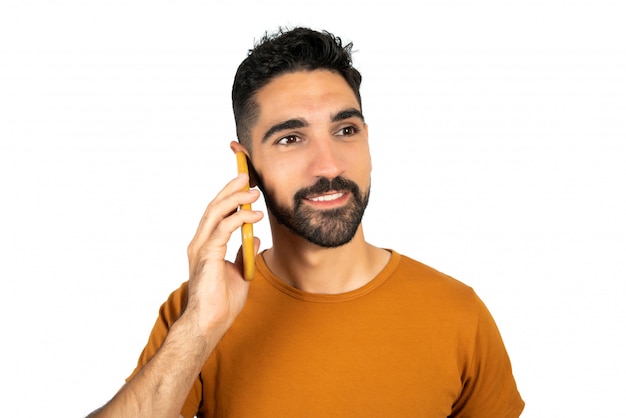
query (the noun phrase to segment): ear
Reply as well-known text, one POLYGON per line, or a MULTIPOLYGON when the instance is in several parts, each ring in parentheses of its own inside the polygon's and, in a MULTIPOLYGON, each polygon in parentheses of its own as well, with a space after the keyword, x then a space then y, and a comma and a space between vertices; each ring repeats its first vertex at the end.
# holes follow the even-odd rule
POLYGON ((368 141, 368 145, 369 165, 370 174, 373 168, 372 163, 371 153, 369 149, 369 137, 368 124, 366 123, 363 124, 363 129, 366 139, 368 141))
POLYGON ((235 153, 240 152, 244 152, 247 158, 248 167, 249 175, 249 179, 250 187, 256 187, 258 184, 258 176, 251 162, 250 154, 244 145, 236 141, 231 141, 230 146, 231 150, 235 153))
POLYGON ((236 153, 242 151, 240 152, 244 152, 249 158, 249 154, 250 155, 245 146, 240 143, 236 141, 231 141, 230 143, 230 147, 233 152, 236 153))

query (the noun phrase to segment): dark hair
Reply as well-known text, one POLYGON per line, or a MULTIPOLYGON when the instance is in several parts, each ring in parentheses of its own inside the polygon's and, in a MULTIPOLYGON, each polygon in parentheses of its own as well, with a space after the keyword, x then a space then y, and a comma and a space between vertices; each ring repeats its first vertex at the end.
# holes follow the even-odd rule
POLYGON ((302 27, 298 27, 290 30, 279 29, 275 34, 265 34, 248 53, 247 57, 240 65, 235 76, 232 91, 232 102, 238 139, 252 152, 251 145, 250 131, 258 116, 258 105, 255 100, 256 92, 278 76, 295 71, 325 69, 338 73, 344 78, 355 94, 360 107, 361 105, 360 87, 361 81, 361 74, 352 65, 352 42, 343 46, 341 39, 326 31, 321 32, 302 27))

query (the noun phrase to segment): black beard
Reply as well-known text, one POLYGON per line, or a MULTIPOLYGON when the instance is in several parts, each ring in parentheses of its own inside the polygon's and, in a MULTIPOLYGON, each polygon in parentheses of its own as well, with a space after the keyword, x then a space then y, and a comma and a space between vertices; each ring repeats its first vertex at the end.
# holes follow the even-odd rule
POLYGON ((294 196, 293 209, 280 205, 262 185, 258 186, 263 191, 267 208, 272 213, 279 223, 285 226, 292 232, 319 246, 326 248, 335 248, 343 245, 351 241, 356 233, 360 224, 369 200, 369 188, 366 193, 362 193, 356 183, 342 177, 337 177, 333 179, 321 178, 313 186, 299 190, 294 196), (304 197, 331 192, 329 191, 349 192, 351 196, 349 202, 341 208, 322 210, 315 210, 304 203, 304 197))

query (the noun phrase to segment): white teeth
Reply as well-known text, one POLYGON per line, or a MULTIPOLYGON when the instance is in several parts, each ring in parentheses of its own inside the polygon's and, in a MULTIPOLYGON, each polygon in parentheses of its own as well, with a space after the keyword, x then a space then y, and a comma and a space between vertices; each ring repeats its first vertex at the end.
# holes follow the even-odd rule
POLYGON ((330 201, 338 199, 343 196, 343 193, 335 193, 335 194, 319 196, 317 197, 310 198, 311 201, 317 201, 315 202, 326 201, 330 201))

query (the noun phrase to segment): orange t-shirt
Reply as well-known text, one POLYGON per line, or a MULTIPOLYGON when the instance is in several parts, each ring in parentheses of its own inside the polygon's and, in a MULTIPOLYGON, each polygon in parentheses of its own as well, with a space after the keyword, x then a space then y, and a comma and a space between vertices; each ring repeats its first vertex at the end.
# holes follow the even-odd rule
MULTIPOLYGON (((344 294, 332 295, 309 294, 286 285, 271 273, 260 255, 256 261, 256 278, 251 284, 246 305, 206 362, 185 403, 181 413, 186 417, 341 417, 500 417, 518 417, 524 406, 513 377, 510 362, 497 327, 487 309, 471 288, 414 260, 393 252, 390 261, 381 273, 362 288, 344 294)), ((164 305, 133 375, 152 357, 163 341, 171 325, 179 316, 186 301, 186 283, 173 293, 164 305)))

